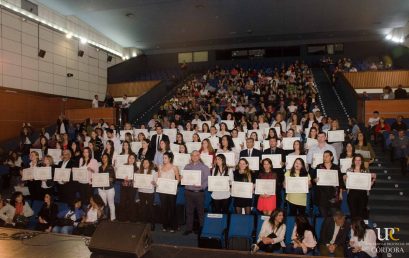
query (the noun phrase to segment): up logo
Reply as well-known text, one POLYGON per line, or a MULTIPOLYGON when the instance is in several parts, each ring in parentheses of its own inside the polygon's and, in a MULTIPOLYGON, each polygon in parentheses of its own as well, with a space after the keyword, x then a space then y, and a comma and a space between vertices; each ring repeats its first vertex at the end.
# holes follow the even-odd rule
POLYGON ((396 233, 400 231, 400 228, 376 228, 377 233, 377 237, 379 241, 399 241, 399 238, 398 238, 394 236, 395 234, 396 233), (383 234, 383 238, 382 236, 383 234))

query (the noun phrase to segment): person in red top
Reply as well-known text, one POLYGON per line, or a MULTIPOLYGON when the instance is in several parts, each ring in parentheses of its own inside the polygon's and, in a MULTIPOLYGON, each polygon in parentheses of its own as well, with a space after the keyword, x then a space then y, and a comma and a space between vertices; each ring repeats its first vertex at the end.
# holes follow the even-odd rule
MULTIPOLYGON (((260 195, 258 199, 257 209, 261 211, 264 215, 271 215, 271 213, 275 210, 276 206, 276 195, 271 195, 263 194, 265 195, 260 195)), ((258 179, 273 179, 277 180, 277 173, 273 171, 273 167, 272 162, 271 160, 266 158, 267 159, 263 159, 261 163, 262 167, 258 176, 258 179)))
POLYGON ((390 128, 389 124, 385 123, 385 120, 382 116, 379 120, 378 124, 375 127, 375 142, 381 142, 382 149, 385 150, 385 141, 383 133, 386 132, 390 133, 391 131, 391 126, 390 128))

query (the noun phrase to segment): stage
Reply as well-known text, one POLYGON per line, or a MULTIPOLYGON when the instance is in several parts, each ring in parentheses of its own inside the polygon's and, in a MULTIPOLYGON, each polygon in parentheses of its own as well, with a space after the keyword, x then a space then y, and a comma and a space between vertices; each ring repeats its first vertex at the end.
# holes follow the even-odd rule
MULTIPOLYGON (((85 237, 50 233, 45 233, 33 231, 4 228, 0 228, 0 258, 36 258, 38 257, 45 258, 112 258, 118 256, 112 256, 93 254, 89 251, 87 245, 90 239, 85 237), (14 234, 25 233, 38 234, 30 239, 21 240, 9 239, 14 234)), ((168 245, 157 244, 153 244, 150 251, 143 258, 179 258, 183 257, 206 258, 210 257, 219 258, 233 257, 238 258, 242 258, 255 257, 248 252, 227 250, 206 249, 191 247, 180 247, 168 245)), ((271 257, 300 257, 295 255, 269 254, 260 253, 256 255, 262 257, 266 256, 271 257)))

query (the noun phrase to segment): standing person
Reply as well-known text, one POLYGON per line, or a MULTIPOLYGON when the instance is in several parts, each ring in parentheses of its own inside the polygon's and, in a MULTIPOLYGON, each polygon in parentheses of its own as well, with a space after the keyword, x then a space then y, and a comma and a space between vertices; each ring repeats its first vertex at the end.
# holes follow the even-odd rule
MULTIPOLYGON (((316 202, 319 208, 320 213, 322 217, 328 217, 333 215, 340 207, 342 199, 342 191, 345 187, 343 183, 343 178, 339 166, 332 163, 334 157, 331 151, 325 151, 323 155, 323 163, 318 165, 316 169, 331 170, 335 170, 338 172, 339 186, 316 186, 316 202)), ((313 180, 317 183, 319 182, 319 178, 317 177, 313 180)))
POLYGON ((200 151, 193 151, 191 154, 191 163, 185 166, 184 171, 186 174, 190 170, 201 170, 201 186, 189 185, 185 186, 186 210, 186 215, 187 219, 186 224, 186 230, 183 235, 188 235, 192 233, 193 227, 194 214, 195 208, 198 214, 200 229, 203 225, 204 217, 204 201, 205 197, 204 192, 207 188, 208 184, 208 177, 210 173, 209 167, 204 164, 203 163, 200 158, 200 151))
MULTIPOLYGON (((276 195, 261 195, 258 199, 257 209, 260 211, 265 215, 271 216, 272 212, 276 209, 276 195)), ((263 159, 261 162, 262 167, 260 172, 258 176, 258 179, 273 179, 277 181, 277 174, 273 171, 273 167, 272 163, 270 159, 263 159)))
MULTIPOLYGON (((245 182, 254 183, 255 178, 254 177, 252 172, 249 168, 249 164, 247 160, 243 158, 240 158, 239 162, 235 171, 234 172, 234 181, 241 182, 245 182)), ((236 210, 236 213, 241 214, 242 212, 242 208, 244 208, 247 215, 251 213, 252 199, 253 198, 241 198, 235 197, 234 200, 234 206, 236 210)))
POLYGON ((139 150, 137 154, 137 158, 140 162, 141 161, 145 159, 153 160, 153 157, 150 157, 149 154, 149 148, 150 140, 148 139, 143 139, 142 142, 142 146, 139 150))
POLYGON ((336 151, 334 147, 326 142, 327 138, 327 137, 326 133, 322 131, 318 133, 318 137, 317 138, 318 144, 310 148, 307 155, 307 163, 312 166, 314 154, 321 154, 321 155, 327 150, 331 151, 334 157, 333 163, 338 165, 338 156, 336 151))
MULTIPOLYGON (((368 213, 367 209, 368 201, 368 191, 364 190, 348 189, 348 193, 347 200, 352 219, 353 218, 358 217, 366 219, 368 218, 368 213)), ((367 169, 365 168, 362 155, 356 154, 353 159, 351 168, 347 170, 347 172, 360 173, 369 173, 367 169)), ((375 181, 375 177, 372 177, 372 186, 375 181)), ((344 175, 344 180, 346 183, 347 175, 344 175)))
MULTIPOLYGON (((163 229, 161 230, 165 232, 169 230, 172 234, 177 229, 176 220, 176 195, 167 194, 161 193, 160 196, 162 213, 164 217, 163 229)), ((173 165, 173 159, 174 157, 172 153, 166 152, 163 156, 163 165, 159 166, 158 178, 162 178, 180 181, 179 169, 173 165)))
MULTIPOLYGON (((332 255, 335 257, 345 257, 344 251, 346 248, 346 244, 348 237, 350 226, 349 222, 345 220, 345 216, 341 211, 336 211, 332 217, 325 218, 321 228, 319 245, 320 255, 324 256, 328 256, 332 255)), ((317 234, 320 232, 316 232, 317 234)))
MULTIPOLYGON (((30 193, 30 198, 33 200, 42 200, 43 197, 41 197, 41 182, 33 179, 32 180, 26 181, 25 184, 28 188, 30 193)), ((32 151, 29 156, 30 162, 27 167, 32 169, 36 167, 40 167, 41 165, 39 158, 39 153, 36 151, 32 151)))
MULTIPOLYGON (((214 211, 215 213, 228 214, 229 212, 230 191, 221 192, 223 191, 220 191, 216 192, 212 192, 211 196, 213 200, 214 211)), ((222 154, 218 154, 215 160, 215 164, 211 172, 212 177, 213 176, 226 176, 230 178, 229 182, 233 181, 233 175, 231 172, 231 170, 227 167, 226 160, 225 156, 222 154)))
POLYGON ((365 223, 361 218, 356 218, 352 220, 351 229, 351 238, 349 242, 349 247, 347 250, 347 258, 366 258, 377 257, 377 253, 376 248, 377 242, 376 244, 377 239, 375 231, 373 229, 369 229, 365 223))
POLYGON ((105 107, 114 107, 114 102, 115 102, 113 97, 112 97, 110 93, 107 93, 105 99, 105 107))
POLYGON ((98 95, 94 95, 94 98, 92 102, 92 108, 98 108, 99 106, 99 99, 98 95))
POLYGON ((392 146, 393 150, 394 158, 399 160, 401 165, 401 171, 402 175, 406 175, 409 161, 409 137, 405 135, 405 130, 401 129, 398 130, 398 135, 396 138, 394 134, 390 134, 390 138, 392 141, 392 146))
POLYGON ((126 94, 124 94, 121 102, 122 114, 122 123, 124 123, 128 122, 128 118, 129 108, 131 104, 131 102, 126 94))
MULTIPOLYGON (((140 200, 141 210, 143 214, 143 221, 146 223, 150 223, 151 225, 151 230, 154 231, 155 229, 153 209, 154 198, 155 188, 153 187, 152 189, 144 188, 138 188, 138 191, 140 200)), ((145 159, 141 161, 141 167, 138 171, 139 173, 144 174, 152 175, 153 177, 153 181, 151 182, 153 186, 156 186, 156 182, 158 177, 158 172, 154 169, 154 165, 151 160, 145 159)))
POLYGON ((87 146, 82 152, 82 157, 80 158, 79 165, 80 168, 86 168, 88 172, 88 181, 86 182, 80 182, 79 185, 79 190, 80 196, 82 203, 86 205, 88 204, 92 194, 92 184, 91 182, 93 173, 98 173, 98 169, 99 169, 97 160, 91 158, 90 153, 91 155, 91 151, 87 146))
MULTIPOLYGON (((45 194, 49 194, 51 196, 53 195, 54 187, 54 183, 53 179, 48 179, 50 180, 42 180, 41 183, 41 191, 40 193, 43 197, 45 194)), ((55 177, 54 176, 54 168, 55 170, 53 158, 49 155, 46 155, 44 158, 43 167, 49 167, 51 170, 51 178, 55 177)))
POLYGON ((260 232, 258 236, 257 244, 252 244, 251 252, 254 253, 260 250, 270 253, 277 251, 286 246, 284 242, 285 238, 286 226, 284 223, 284 211, 280 209, 277 209, 271 214, 269 219, 264 221, 261 228, 260 232))
MULTIPOLYGON (((170 152, 170 149, 169 142, 165 141, 166 140, 161 140, 159 144, 159 151, 156 151, 153 161, 153 163, 157 166, 159 166, 163 164, 163 159, 164 155, 166 152, 170 152)), ((183 146, 182 144, 181 146, 183 146)))
POLYGON ((109 175, 109 186, 107 187, 99 187, 98 189, 98 193, 101 197, 101 198, 104 202, 105 206, 109 205, 110 217, 111 221, 116 221, 115 205, 114 201, 115 195, 114 182, 115 184, 115 171, 110 161, 108 154, 103 154, 101 160, 101 165, 98 170, 98 173, 108 173, 109 175))
MULTIPOLYGON (((117 179, 121 182, 120 191, 120 198, 118 216, 118 221, 124 221, 128 222, 133 220, 133 215, 136 213, 134 208, 135 202, 136 190, 133 186, 133 177, 131 178, 126 177, 125 179, 117 179)), ((136 154, 132 153, 128 157, 127 163, 125 165, 133 166, 133 172, 136 173, 138 172, 137 159, 136 154)), ((118 167, 114 168, 118 170, 118 167)))
POLYGON ((163 128, 161 124, 157 124, 155 129, 156 133, 156 134, 152 136, 149 145, 149 157, 155 157, 156 152, 159 152, 160 145, 160 141, 163 140, 166 142, 170 143, 169 137, 167 135, 163 134, 163 128))

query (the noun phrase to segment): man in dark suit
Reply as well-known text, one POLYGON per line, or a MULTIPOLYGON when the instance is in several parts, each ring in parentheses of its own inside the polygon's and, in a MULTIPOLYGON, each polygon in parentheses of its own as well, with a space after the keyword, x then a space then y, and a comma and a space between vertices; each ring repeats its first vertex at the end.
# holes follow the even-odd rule
POLYGON ((325 218, 321 228, 320 237, 320 244, 319 242, 320 254, 322 256, 328 256, 333 253, 335 257, 345 257, 344 252, 348 238, 350 227, 349 223, 345 220, 345 216, 342 212, 338 211, 334 213, 333 217, 329 217, 325 218))
POLYGON ((254 139, 252 138, 247 138, 246 141, 246 145, 247 149, 241 151, 240 154, 240 158, 245 157, 259 157, 260 161, 261 160, 262 152, 259 150, 254 148, 254 139))
MULTIPOLYGON (((74 182, 72 178, 72 173, 71 173, 69 182, 58 182, 58 190, 59 200, 66 203, 71 204, 72 204, 76 197, 77 187, 78 182, 74 182)), ((62 155, 62 161, 59 162, 57 167, 60 168, 65 168, 67 169, 75 167, 75 162, 71 159, 71 155, 72 155, 70 150, 63 150, 62 155)))
POLYGON ((151 139, 148 150, 149 155, 148 156, 152 161, 155 156, 156 150, 157 152, 159 148, 159 144, 161 140, 167 141, 169 144, 169 138, 167 135, 163 134, 163 128, 161 124, 158 124, 155 129, 156 130, 156 134, 151 137, 151 139))

